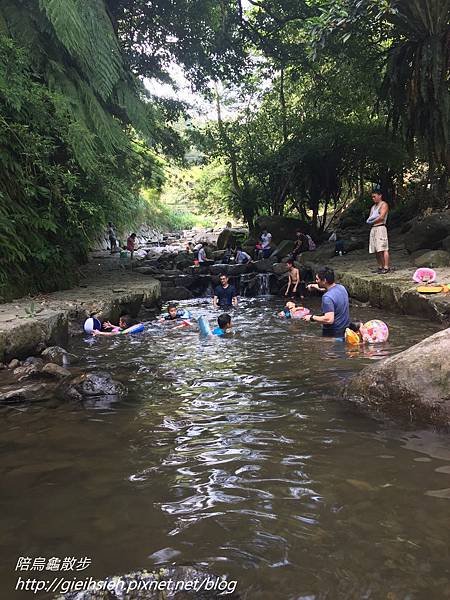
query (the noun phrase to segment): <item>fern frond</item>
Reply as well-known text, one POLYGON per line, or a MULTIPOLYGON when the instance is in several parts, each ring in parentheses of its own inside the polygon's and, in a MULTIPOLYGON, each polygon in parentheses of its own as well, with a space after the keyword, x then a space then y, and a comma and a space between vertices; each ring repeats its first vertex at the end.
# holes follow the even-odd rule
POLYGON ((106 12, 104 2, 100 0, 40 0, 40 5, 54 29, 57 39, 75 62, 87 76, 90 83, 95 91, 104 101, 110 97, 114 87, 123 73, 123 63, 119 46, 110 20, 106 12))

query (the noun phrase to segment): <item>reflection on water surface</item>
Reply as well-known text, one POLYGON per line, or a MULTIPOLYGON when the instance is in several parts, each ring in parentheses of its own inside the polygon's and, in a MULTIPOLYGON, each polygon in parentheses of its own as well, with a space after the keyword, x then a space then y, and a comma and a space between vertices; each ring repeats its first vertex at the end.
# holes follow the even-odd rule
MULTIPOLYGON (((79 367, 107 369, 129 386, 129 398, 118 403, 85 406, 61 402, 3 408, 1 477, 2 481, 1 539, 2 597, 14 598, 14 567, 18 556, 91 556, 93 566, 83 574, 98 577, 169 563, 196 564, 239 580, 239 589, 253 599, 443 598, 450 597, 449 550, 450 480, 450 441, 430 432, 409 432, 353 415, 338 401, 345 379, 365 365, 413 344, 437 329, 433 325, 397 315, 386 315, 371 309, 354 309, 355 317, 381 317, 390 324, 391 340, 385 347, 357 349, 319 338, 319 327, 276 319, 274 300, 247 300, 234 317, 236 333, 231 339, 200 340, 197 333, 150 324, 145 334, 127 339, 75 340, 71 350, 80 357, 79 367)), ((209 309, 200 300, 193 310, 197 315, 209 309)))

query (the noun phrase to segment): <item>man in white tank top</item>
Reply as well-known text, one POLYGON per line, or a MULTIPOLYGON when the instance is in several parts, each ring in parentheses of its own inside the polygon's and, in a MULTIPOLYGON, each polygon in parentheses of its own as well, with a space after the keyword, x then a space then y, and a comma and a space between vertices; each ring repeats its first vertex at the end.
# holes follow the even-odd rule
POLYGON ((369 253, 375 253, 378 266, 378 273, 385 274, 390 271, 390 266, 388 234, 386 225, 389 209, 388 203, 383 200, 383 197, 380 186, 376 186, 372 194, 372 199, 374 203, 371 209, 367 222, 371 227, 369 242, 369 253))

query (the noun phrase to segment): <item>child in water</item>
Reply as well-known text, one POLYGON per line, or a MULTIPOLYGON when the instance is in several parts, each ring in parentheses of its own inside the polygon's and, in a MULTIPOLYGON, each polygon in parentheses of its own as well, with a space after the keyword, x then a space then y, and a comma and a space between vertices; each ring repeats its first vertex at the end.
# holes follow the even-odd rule
POLYGON ((191 326, 190 319, 192 318, 191 313, 187 310, 182 309, 178 308, 176 304, 172 303, 168 305, 168 312, 164 315, 159 318, 158 320, 160 323, 173 321, 180 322, 180 327, 191 326))
POLYGON ((114 325, 107 321, 103 322, 102 327, 105 329, 110 329, 110 331, 99 331, 94 329, 92 332, 92 335, 97 336, 111 336, 129 333, 132 328, 134 331, 135 322, 130 315, 126 314, 119 317, 119 325, 114 325))
POLYGON ((229 314, 224 313, 218 316, 218 326, 212 331, 212 335, 223 336, 232 332, 232 328, 231 317, 229 314))
POLYGON ((382 343, 387 341, 389 336, 389 330, 387 325, 382 320, 374 319, 363 324, 359 321, 353 322, 348 327, 345 332, 345 342, 352 344, 367 343, 371 344, 376 343, 382 343))
POLYGON ((296 306, 294 301, 291 300, 286 302, 284 309, 278 313, 278 316, 284 318, 301 318, 310 312, 309 309, 302 306, 296 306))

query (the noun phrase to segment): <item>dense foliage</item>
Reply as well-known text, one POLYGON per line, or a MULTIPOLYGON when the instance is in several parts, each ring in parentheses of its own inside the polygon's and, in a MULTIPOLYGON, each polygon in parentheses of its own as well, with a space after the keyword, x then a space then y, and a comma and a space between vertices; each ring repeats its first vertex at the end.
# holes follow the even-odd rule
POLYGON ((162 3, 152 18, 136 21, 139 2, 107 2, 100 0, 3 0, 0 6, 0 169, 0 296, 6 298, 15 293, 51 288, 74 282, 78 264, 85 258, 92 239, 102 233, 108 220, 112 219, 119 231, 145 221, 162 226, 193 224, 189 218, 162 206, 158 194, 165 176, 163 155, 181 158, 185 150, 180 136, 171 126, 184 110, 179 103, 159 101, 150 97, 137 75, 166 78, 165 69, 172 58, 170 39, 176 35, 186 63, 200 83, 214 55, 218 56, 227 43, 219 36, 224 26, 217 17, 213 2, 209 6, 211 26, 205 31, 203 12, 189 8, 190 2, 180 0, 170 9, 179 14, 189 12, 189 18, 180 22, 162 3), (198 57, 202 44, 191 37, 203 28, 203 37, 211 40, 198 57))
POLYGON ((288 0, 269 2, 251 0, 244 26, 249 35, 255 65, 252 74, 241 78, 239 86, 225 85, 224 91, 217 86, 217 123, 211 123, 205 132, 205 145, 212 159, 222 158, 227 165, 234 201, 250 228, 257 213, 297 214, 317 228, 324 229, 331 213, 338 214, 353 200, 368 192, 372 183, 381 183, 387 198, 394 204, 405 195, 404 182, 414 180, 416 191, 424 198, 416 177, 421 177, 423 189, 428 189, 429 204, 437 206, 446 204, 449 166, 449 128, 450 2, 446 0, 321 0, 293 3, 288 0), (237 108, 231 118, 223 116, 230 97, 237 108))

